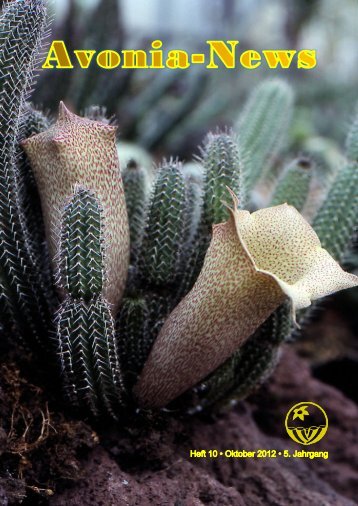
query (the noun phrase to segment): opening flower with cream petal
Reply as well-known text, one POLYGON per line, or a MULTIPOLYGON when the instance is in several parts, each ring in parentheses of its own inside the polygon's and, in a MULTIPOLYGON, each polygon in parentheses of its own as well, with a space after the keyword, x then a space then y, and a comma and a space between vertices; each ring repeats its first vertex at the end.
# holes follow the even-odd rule
POLYGON ((287 298, 291 299, 293 318, 296 310, 309 306, 312 301, 340 290, 358 285, 358 277, 345 272, 321 245, 317 235, 308 223, 295 208, 286 204, 264 209, 251 213, 238 209, 236 196, 232 193, 234 204, 228 221, 214 226, 212 240, 206 255, 202 270, 193 288, 168 317, 157 338, 134 391, 140 405, 147 407, 162 407, 204 378, 232 355, 287 298))

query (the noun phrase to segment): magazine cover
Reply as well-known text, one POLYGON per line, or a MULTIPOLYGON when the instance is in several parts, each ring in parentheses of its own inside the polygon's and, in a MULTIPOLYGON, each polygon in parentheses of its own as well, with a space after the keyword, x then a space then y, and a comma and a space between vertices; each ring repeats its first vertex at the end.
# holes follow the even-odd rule
POLYGON ((358 506, 357 370, 358 351, 358 2, 349 0, 0 0, 0 506, 20 505, 79 506, 358 506))

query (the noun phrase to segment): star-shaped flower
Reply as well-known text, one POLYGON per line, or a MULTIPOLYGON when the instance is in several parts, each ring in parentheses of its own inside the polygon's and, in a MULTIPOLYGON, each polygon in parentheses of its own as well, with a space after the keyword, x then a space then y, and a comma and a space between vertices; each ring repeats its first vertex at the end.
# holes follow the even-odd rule
POLYGON ((297 418, 298 418, 303 421, 305 416, 309 416, 308 407, 309 406, 301 406, 301 407, 294 409, 293 421, 294 420, 297 418))

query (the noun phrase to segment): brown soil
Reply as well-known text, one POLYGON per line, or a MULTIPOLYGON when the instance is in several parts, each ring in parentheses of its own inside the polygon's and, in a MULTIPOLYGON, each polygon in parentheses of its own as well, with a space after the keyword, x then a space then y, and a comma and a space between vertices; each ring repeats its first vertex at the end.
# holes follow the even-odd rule
POLYGON ((357 405, 336 389, 313 378, 307 363, 296 355, 292 349, 286 349, 278 369, 268 383, 258 393, 229 412, 220 416, 185 419, 166 415, 162 415, 144 423, 141 417, 134 419, 130 428, 125 429, 99 423, 91 425, 63 412, 55 394, 51 397, 46 396, 43 390, 30 384, 23 378, 14 364, 8 361, 0 369, 0 451, 2 455, 0 469, 0 504, 48 504, 52 506, 84 506, 165 505, 182 506, 215 505, 354 505, 358 483, 357 405), (309 400, 321 404, 327 412, 330 424, 327 436, 313 447, 299 447, 288 438, 284 428, 285 414, 294 403, 309 400), (255 450, 260 449, 290 449, 329 450, 329 459, 290 459, 190 458, 189 449, 238 449, 255 450))

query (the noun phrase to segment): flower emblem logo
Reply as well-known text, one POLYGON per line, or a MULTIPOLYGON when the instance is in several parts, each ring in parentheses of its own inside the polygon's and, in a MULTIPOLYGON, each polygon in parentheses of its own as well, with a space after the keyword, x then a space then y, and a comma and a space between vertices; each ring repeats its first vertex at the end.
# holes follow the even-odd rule
POLYGON ((328 428, 328 418, 326 413, 322 407, 315 403, 311 402, 301 402, 291 407, 286 416, 285 423, 286 430, 291 439, 300 444, 305 445, 309 445, 319 442, 325 435, 328 428))

